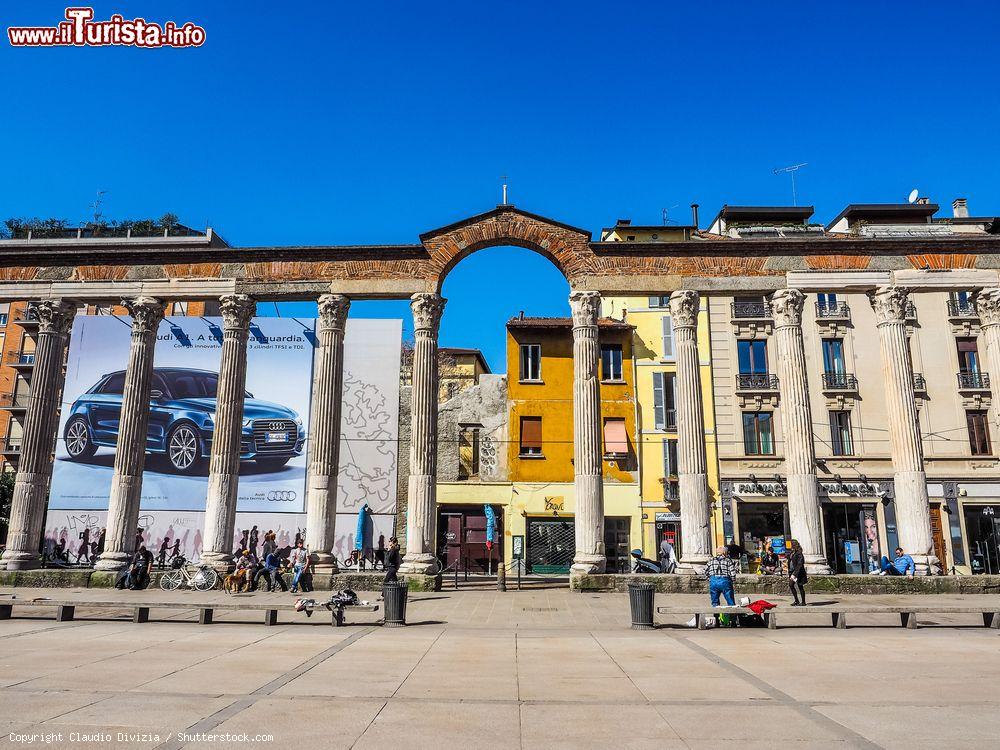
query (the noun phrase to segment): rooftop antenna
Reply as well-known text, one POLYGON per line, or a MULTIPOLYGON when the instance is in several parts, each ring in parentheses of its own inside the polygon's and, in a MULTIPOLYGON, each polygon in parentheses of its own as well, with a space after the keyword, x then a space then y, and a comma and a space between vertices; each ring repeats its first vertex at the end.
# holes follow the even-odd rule
POLYGON ((102 217, 101 207, 103 202, 103 198, 107 191, 98 189, 95 201, 89 207, 93 209, 93 224, 97 225, 102 217))
POLYGON ((508 205, 508 186, 507 182, 508 178, 505 174, 501 178, 503 182, 502 185, 502 205, 508 205))
POLYGON ((792 205, 797 206, 796 185, 795 173, 800 169, 808 165, 805 163, 798 163, 800 164, 791 165, 786 167, 773 169, 773 174, 778 175, 784 173, 789 173, 791 177, 792 197, 792 205))
POLYGON ((668 225, 671 221, 669 218, 669 211, 677 207, 676 203, 675 205, 668 208, 662 208, 662 222, 664 226, 668 225))
POLYGON ((919 191, 915 188, 909 193, 908 198, 908 203, 912 204, 916 202, 919 196, 919 191))

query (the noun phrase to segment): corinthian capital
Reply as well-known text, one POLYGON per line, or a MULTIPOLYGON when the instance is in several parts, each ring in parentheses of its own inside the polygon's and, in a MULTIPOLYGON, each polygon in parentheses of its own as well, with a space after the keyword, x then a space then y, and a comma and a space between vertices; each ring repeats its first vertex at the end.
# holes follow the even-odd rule
POLYGON ((991 288, 982 290, 976 297, 975 300, 976 307, 982 326, 996 325, 1000 323, 1000 288, 991 288))
POLYGON ((426 293, 418 293, 411 296, 411 306, 414 322, 414 332, 426 331, 437 335, 446 300, 438 294, 426 293))
POLYGON ((805 296, 799 289, 789 288, 779 290, 772 295, 771 301, 772 313, 775 327, 792 326, 801 326, 805 296))
POLYGON ((252 318, 256 310, 256 303, 250 296, 242 294, 233 294, 220 297, 220 309, 225 330, 248 330, 252 318))
POLYGON ((165 313, 165 304, 163 300, 154 297, 140 296, 141 297, 123 299, 122 304, 127 310, 132 319, 132 331, 133 335, 155 332, 165 313))
POLYGON ((569 297, 574 327, 592 327, 597 325, 601 299, 600 293, 593 291, 572 291, 569 297))
POLYGON ((700 295, 694 290, 680 290, 674 292, 670 295, 669 302, 672 323, 675 329, 685 327, 696 327, 700 301, 700 295))
POLYGON ((875 314, 877 326, 892 323, 903 323, 906 318, 906 310, 909 297, 909 291, 905 286, 880 286, 869 296, 875 314))
POLYGON ((341 331, 345 330, 350 306, 350 298, 345 295, 337 294, 326 294, 319 297, 318 302, 318 311, 321 327, 325 329, 332 329, 341 331))
POLYGON ((65 300, 57 299, 55 300, 44 300, 36 303, 34 309, 39 321, 39 332, 63 334, 69 331, 76 312, 76 305, 65 300))

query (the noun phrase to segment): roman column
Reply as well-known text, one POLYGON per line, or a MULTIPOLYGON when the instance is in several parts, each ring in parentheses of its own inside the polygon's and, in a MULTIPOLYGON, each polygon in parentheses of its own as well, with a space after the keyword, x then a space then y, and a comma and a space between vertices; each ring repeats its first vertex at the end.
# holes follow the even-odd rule
POLYGON ((679 571, 690 574, 702 572, 711 554, 710 500, 708 495, 703 406, 697 334, 698 315, 700 300, 697 291, 681 290, 671 294, 669 303, 675 338, 676 362, 678 449, 678 471, 681 517, 682 549, 679 571))
POLYGON ((574 291, 569 296, 573 325, 573 409, 575 512, 575 553, 570 573, 579 575, 605 572, 606 552, 604 542, 604 525, 602 425, 599 376, 600 348, 598 325, 601 297, 597 291, 574 291))
POLYGON ((881 393, 888 411, 890 440, 894 473, 894 490, 899 542, 905 552, 913 557, 918 575, 927 575, 938 567, 938 561, 934 553, 930 522, 930 512, 919 429, 914 395, 913 376, 905 325, 908 289, 900 286, 882 286, 870 295, 879 333, 882 364, 881 393))
POLYGON ((832 572, 824 552, 811 413, 802 328, 802 314, 805 297, 798 289, 782 289, 772 296, 772 309, 776 350, 776 367, 779 385, 784 436, 784 449, 787 480, 789 517, 792 536, 801 543, 808 573, 828 574, 832 572))
POLYGON ((232 555, 239 477, 243 414, 246 385, 247 343, 251 320, 256 310, 255 301, 247 295, 231 294, 220 298, 220 309, 223 320, 223 336, 208 481, 202 561, 219 571, 228 571, 233 565, 232 555))
POLYGON ((110 492, 105 549, 95 566, 97 570, 111 571, 118 570, 126 565, 134 550, 146 453, 151 385, 156 336, 159 324, 164 315, 165 303, 158 298, 142 296, 121 301, 132 318, 131 343, 122 399, 113 474, 110 492))
POLYGON ((341 294, 325 294, 318 299, 317 347, 310 424, 306 535, 307 545, 315 565, 336 572, 337 562, 332 552, 335 541, 341 423, 345 331, 351 299, 341 294))
POLYGON ((407 546, 400 572, 414 574, 427 574, 433 569, 436 558, 436 479, 438 398, 439 386, 437 354, 439 326, 446 300, 437 294, 419 293, 411 297, 415 339, 412 370, 410 472, 408 481, 407 528, 407 546))
POLYGON ((985 348, 987 372, 991 377, 991 389, 992 393, 990 413, 990 435, 991 449, 995 452, 1000 435, 1000 379, 1000 288, 982 290, 976 297, 976 307, 980 320, 980 326, 985 348))
POLYGON ((6 547, 1 561, 8 570, 31 569, 39 566, 39 547, 46 510, 46 500, 53 467, 53 447, 58 424, 58 412, 63 380, 63 365, 70 329, 76 310, 75 304, 62 300, 45 300, 37 303, 35 308, 39 322, 37 345, 24 424, 24 432, 12 500, 6 547))

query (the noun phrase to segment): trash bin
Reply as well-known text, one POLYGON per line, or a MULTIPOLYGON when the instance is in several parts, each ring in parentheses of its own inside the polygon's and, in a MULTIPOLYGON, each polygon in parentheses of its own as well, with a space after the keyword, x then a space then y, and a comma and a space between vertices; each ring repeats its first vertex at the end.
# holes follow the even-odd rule
POLYGON ((641 630, 653 629, 653 616, 654 584, 645 582, 630 582, 628 585, 631 616, 632 623, 630 628, 641 630))
POLYGON ((384 627, 401 627, 406 625, 405 616, 408 590, 406 582, 384 582, 383 587, 384 627))

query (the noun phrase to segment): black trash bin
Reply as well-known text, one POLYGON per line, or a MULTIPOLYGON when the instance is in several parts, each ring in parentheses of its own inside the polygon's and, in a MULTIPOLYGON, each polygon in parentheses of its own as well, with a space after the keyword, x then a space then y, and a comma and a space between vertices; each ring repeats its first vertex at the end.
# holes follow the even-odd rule
POLYGON ((384 623, 385 627, 401 627, 406 625, 405 616, 408 590, 406 582, 384 582, 383 589, 384 623))
POLYGON ((646 582, 630 582, 628 585, 631 616, 632 623, 630 628, 641 630, 653 629, 653 616, 654 584, 646 582))

